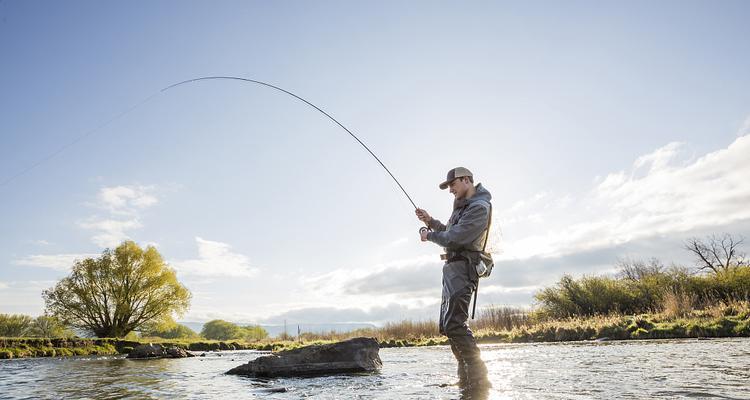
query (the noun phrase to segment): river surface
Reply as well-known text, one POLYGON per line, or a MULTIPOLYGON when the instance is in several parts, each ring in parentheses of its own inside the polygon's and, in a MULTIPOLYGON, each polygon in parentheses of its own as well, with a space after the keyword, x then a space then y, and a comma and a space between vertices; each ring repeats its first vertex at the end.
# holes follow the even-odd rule
MULTIPOLYGON (((251 351, 207 353, 205 357, 155 360, 128 360, 121 357, 85 357, 0 360, 0 399, 72 398, 79 399, 151 398, 238 399, 456 399, 469 397, 455 387, 442 385, 455 381, 455 362, 448 346, 415 348, 389 348, 379 350, 384 368, 377 374, 351 375, 317 378, 292 378, 261 381, 245 377, 225 375, 228 370, 263 354, 251 351)), ((579 342, 548 344, 501 344, 480 346, 494 387, 485 396, 490 399, 673 399, 677 398, 750 399, 750 338, 737 339, 619 341, 615 342, 579 342)))

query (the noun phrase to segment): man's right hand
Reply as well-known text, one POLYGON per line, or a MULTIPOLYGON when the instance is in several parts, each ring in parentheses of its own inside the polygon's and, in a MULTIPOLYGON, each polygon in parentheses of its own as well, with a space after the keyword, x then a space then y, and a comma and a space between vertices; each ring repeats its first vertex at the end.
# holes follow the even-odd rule
POLYGON ((417 208, 415 212, 419 220, 426 224, 430 224, 429 223, 432 219, 432 217, 425 210, 417 208))

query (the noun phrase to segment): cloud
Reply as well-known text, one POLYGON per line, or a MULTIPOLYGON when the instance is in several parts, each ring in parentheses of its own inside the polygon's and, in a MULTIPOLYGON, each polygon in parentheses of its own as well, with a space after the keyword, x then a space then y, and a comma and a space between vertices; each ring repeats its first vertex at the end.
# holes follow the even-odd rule
POLYGON ((387 321, 412 320, 436 320, 439 313, 439 304, 427 305, 415 308, 406 306, 396 303, 386 303, 379 306, 364 309, 356 307, 305 307, 286 311, 263 319, 261 323, 276 324, 286 321, 291 325, 300 324, 316 324, 336 322, 341 323, 364 323, 380 325, 387 321))
MULTIPOLYGON (((527 259, 537 257, 558 257, 568 254, 616 246, 636 240, 661 235, 677 235, 708 228, 718 228, 750 219, 750 179, 750 136, 741 136, 726 148, 705 155, 689 162, 676 162, 683 153, 684 145, 680 143, 671 143, 650 153, 638 157, 630 170, 610 173, 576 201, 562 207, 538 207, 528 211, 529 216, 537 212, 548 228, 546 233, 510 238, 503 243, 502 259, 527 259)), ((507 212, 501 212, 501 219, 494 224, 503 224, 507 233, 521 219, 515 219, 507 212)), ((514 205, 510 210, 519 211, 514 205)))
POLYGON ((62 271, 68 271, 74 265, 75 261, 87 258, 95 258, 99 256, 98 254, 59 254, 55 255, 32 255, 12 261, 15 265, 39 267, 42 268, 47 268, 62 271))
POLYGON ((442 263, 435 255, 393 261, 366 268, 342 268, 317 276, 303 279, 303 284, 310 292, 351 295, 396 295, 410 297, 421 297, 425 291, 435 292, 435 288, 440 286, 440 282, 429 278, 438 276, 442 263))
POLYGON ((737 132, 737 136, 741 136, 750 135, 750 116, 748 116, 744 121, 741 127, 737 132))
POLYGON ((130 239, 128 232, 144 226, 140 221, 140 212, 158 203, 158 199, 154 194, 158 188, 154 185, 145 186, 139 185, 122 186, 102 187, 97 194, 96 202, 90 205, 96 208, 107 211, 108 216, 95 215, 77 223, 78 227, 96 232, 91 239, 95 245, 105 248, 113 248, 118 246, 122 241, 130 239))
POLYGON ((105 219, 100 219, 96 216, 89 219, 90 220, 78 222, 78 227, 99 232, 91 238, 92 242, 98 246, 105 248, 112 248, 116 247, 122 242, 130 238, 126 232, 127 231, 139 228, 143 226, 138 219, 123 220, 105 219))
POLYGON ((97 205, 113 214, 132 215, 143 209, 152 206, 159 201, 153 194, 156 188, 154 185, 149 186, 135 185, 129 186, 102 187, 97 196, 98 201, 97 205))
POLYGON ((197 237, 195 238, 198 248, 198 259, 179 260, 170 263, 178 272, 188 275, 203 276, 222 276, 249 277, 254 275, 260 270, 251 266, 248 257, 242 254, 232 252, 230 245, 225 243, 207 240, 197 237))
POLYGON ((9 287, 7 283, 1 282, 0 283, 0 290, 5 289, 9 287))

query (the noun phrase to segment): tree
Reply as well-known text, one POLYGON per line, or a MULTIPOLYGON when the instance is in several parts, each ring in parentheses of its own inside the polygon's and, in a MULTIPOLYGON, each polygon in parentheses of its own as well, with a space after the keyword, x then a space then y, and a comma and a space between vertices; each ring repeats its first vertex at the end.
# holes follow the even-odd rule
POLYGON ((144 337, 158 337, 168 339, 193 338, 198 337, 198 334, 188 327, 176 322, 171 318, 168 319, 160 323, 156 323, 146 324, 141 330, 141 335, 144 337))
POLYGON ((89 258, 75 263, 69 276, 64 278, 52 288, 43 292, 47 315, 58 317, 66 325, 90 331, 98 337, 122 337, 145 324, 171 318, 172 314, 182 315, 189 306, 191 295, 188 289, 178 282, 175 272, 166 264, 157 250, 151 245, 144 250, 132 241, 125 241, 114 250, 106 249, 97 259, 89 258))
POLYGON ((708 236, 705 240, 693 237, 687 240, 684 245, 685 249, 693 253, 696 258, 699 270, 710 270, 717 274, 723 271, 727 271, 737 267, 748 266, 748 261, 743 253, 739 251, 739 247, 744 243, 744 237, 736 237, 726 233, 719 237, 715 235, 708 236))
POLYGON ((19 337, 29 335, 33 322, 33 320, 30 316, 18 314, 19 315, 0 314, 0 337, 19 337))
POLYGON ((247 341, 255 341, 267 338, 269 336, 267 331, 259 325, 251 325, 247 326, 240 327, 244 332, 243 338, 247 341))
POLYGON ((65 327, 65 325, 56 317, 41 315, 34 320, 30 329, 31 336, 50 338, 57 338, 74 336, 73 332, 65 327))
POLYGON ((655 258, 651 258, 647 263, 641 260, 627 259, 622 259, 618 260, 617 265, 619 268, 618 276, 630 281, 641 281, 649 277, 657 276, 665 270, 664 266, 661 261, 655 258))
POLYGON ((221 340, 238 339, 244 337, 244 332, 242 328, 233 323, 222 320, 213 320, 206 323, 203 327, 201 334, 204 338, 215 340, 221 340))

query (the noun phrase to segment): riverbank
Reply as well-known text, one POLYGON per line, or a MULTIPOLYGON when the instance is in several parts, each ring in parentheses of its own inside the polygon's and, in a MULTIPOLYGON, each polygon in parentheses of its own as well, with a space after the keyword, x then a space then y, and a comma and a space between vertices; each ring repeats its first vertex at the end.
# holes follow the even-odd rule
POLYGON ((542 322, 508 331, 495 332, 486 330, 477 332, 478 341, 482 343, 511 343, 601 340, 675 339, 688 338, 750 337, 750 313, 746 311, 737 314, 715 315, 708 313, 682 317, 672 317, 661 314, 646 314, 630 316, 601 316, 586 318, 575 318, 542 322))
MULTIPOLYGON (((750 309, 744 306, 739 308, 725 307, 693 312, 682 316, 673 316, 662 313, 625 316, 616 315, 552 320, 527 324, 508 330, 479 329, 475 333, 478 343, 513 343, 609 340, 668 339, 693 338, 750 337, 750 309)), ((251 343, 239 341, 217 341, 186 339, 170 339, 146 338, 138 341, 108 338, 98 339, 76 338, 53 339, 39 338, 0 338, 0 359, 32 357, 55 357, 83 355, 113 355, 129 353, 136 346, 149 343, 175 346, 194 352, 237 350, 279 351, 312 344, 329 343, 357 336, 370 336, 376 338, 382 348, 448 345, 446 337, 411 336, 403 337, 389 337, 374 329, 340 334, 318 335, 314 340, 288 341, 265 340, 251 343)))
MULTIPOLYGON (((0 338, 0 359, 35 357, 54 357, 100 355, 111 355, 126 354, 139 345, 152 343, 168 346, 176 346, 191 351, 219 351, 228 350, 259 349, 259 345, 232 341, 208 341, 153 339, 138 341, 110 338, 7 338, 0 338)), ((272 345, 269 350, 273 349, 272 345)))

